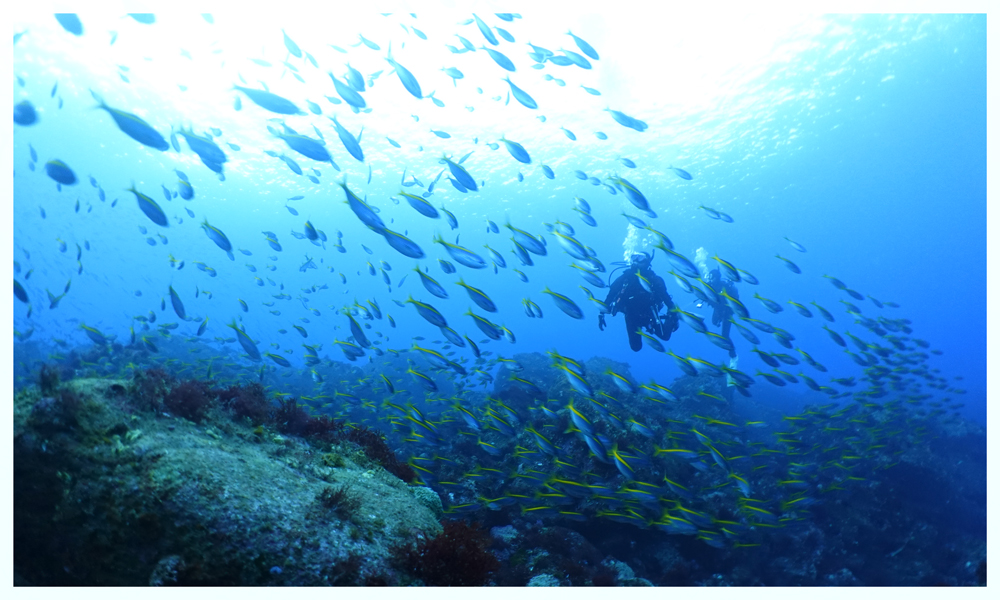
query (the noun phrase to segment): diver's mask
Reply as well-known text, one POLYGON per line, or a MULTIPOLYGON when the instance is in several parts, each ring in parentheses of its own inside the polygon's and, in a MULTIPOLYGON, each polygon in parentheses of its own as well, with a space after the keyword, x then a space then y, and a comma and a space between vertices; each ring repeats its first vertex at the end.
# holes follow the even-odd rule
POLYGON ((637 267, 641 270, 647 270, 650 266, 652 258, 651 254, 641 253, 631 254, 629 261, 629 267, 637 267))

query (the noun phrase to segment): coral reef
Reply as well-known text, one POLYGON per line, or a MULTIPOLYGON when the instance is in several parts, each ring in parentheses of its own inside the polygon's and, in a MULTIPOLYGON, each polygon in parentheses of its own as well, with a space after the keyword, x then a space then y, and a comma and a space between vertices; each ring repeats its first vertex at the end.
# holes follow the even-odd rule
POLYGON ((129 393, 135 399, 135 404, 139 409, 152 410, 161 410, 164 397, 169 393, 170 387, 175 380, 172 376, 163 369, 154 367, 146 369, 135 369, 129 388, 129 393))
POLYGON ((209 395, 209 388, 206 382, 194 380, 187 380, 173 387, 164 399, 164 405, 167 410, 181 417, 197 423, 201 422, 210 406, 212 399, 209 395))
POLYGON ((267 421, 271 413, 272 407, 263 386, 258 381, 242 385, 234 385, 224 389, 215 390, 220 403, 231 409, 236 416, 248 419, 252 425, 260 425, 267 421))
POLYGON ((400 480, 373 464, 359 465, 346 455, 340 467, 329 467, 312 445, 298 438, 278 435, 265 429, 259 435, 218 411, 208 410, 199 422, 136 408, 135 401, 150 402, 152 392, 168 380, 144 374, 138 387, 141 395, 122 394, 127 382, 112 380, 73 380, 62 384, 60 395, 42 397, 34 386, 16 394, 14 404, 14 531, 16 580, 25 585, 347 585, 395 581, 398 576, 389 561, 389 549, 441 530, 435 515, 400 480), (316 520, 317 497, 333 483, 350 490, 349 523, 332 511, 331 518, 316 520))
MULTIPOLYGON (((344 422, 325 415, 312 417, 295 397, 281 398, 275 404, 269 401, 262 385, 255 382, 221 388, 211 388, 209 382, 192 379, 179 382, 167 372, 157 367, 135 371, 128 390, 137 408, 148 410, 163 410, 197 423, 201 422, 215 405, 225 409, 238 419, 244 419, 254 425, 270 424, 283 434, 296 435, 324 444, 353 443, 360 447, 365 456, 405 482, 415 481, 415 475, 409 465, 399 460, 382 432, 363 426, 349 426, 344 422)), ((43 368, 43 376, 55 377, 58 386, 58 373, 43 368)))
POLYGON ((328 511, 332 511, 342 519, 347 519, 355 512, 359 509, 362 503, 361 499, 344 486, 325 486, 318 495, 317 499, 321 506, 328 511))
POLYGON ((444 521, 444 531, 434 538, 418 540, 414 546, 399 546, 393 549, 394 560, 411 575, 421 580, 428 586, 482 586, 487 584, 501 564, 488 549, 490 537, 475 524, 470 525, 460 520, 444 521))
MULTIPOLYGON (((763 468, 750 470, 735 448, 771 446, 786 416, 780 405, 799 402, 800 415, 821 420, 819 428, 796 426, 793 443, 803 448, 835 448, 844 435, 824 426, 831 410, 779 395, 734 396, 721 376, 682 376, 668 384, 677 399, 650 398, 650 388, 638 389, 626 365, 598 357, 581 363, 595 394, 622 423, 614 428, 598 416, 593 427, 637 465, 637 480, 653 482, 665 476, 701 492, 683 503, 722 522, 742 523, 740 492, 703 450, 703 463, 654 455, 654 444, 694 448, 692 426, 710 435, 759 498, 782 518, 779 527, 747 526, 735 541, 666 533, 648 518, 601 514, 610 505, 642 507, 626 499, 619 467, 596 459, 574 429, 568 405, 573 398, 592 417, 599 406, 584 405, 544 354, 519 354, 502 364, 490 392, 464 391, 464 403, 482 429, 431 403, 414 401, 400 415, 417 406, 441 437, 416 444, 404 426, 387 427, 353 403, 344 404, 333 418, 291 395, 272 401, 261 383, 227 378, 227 388, 155 368, 130 370, 129 379, 74 379, 74 374, 100 368, 90 362, 96 350, 74 354, 72 370, 36 360, 20 366, 26 387, 15 395, 15 580, 20 584, 75 585, 486 585, 516 586, 775 585, 985 585, 985 431, 966 420, 909 419, 905 427, 878 404, 865 405, 865 420, 849 421, 863 460, 844 451, 808 471, 818 483, 809 497, 783 493, 773 472, 801 455, 764 454, 749 461, 763 468), (555 472, 543 446, 525 427, 530 422, 559 446, 560 468, 555 472), (603 494, 568 495, 577 480, 592 482, 603 494), (849 488, 823 479, 836 469, 852 475, 849 488), (394 448, 409 448, 410 462, 402 461, 394 448), (741 426, 750 421, 774 424, 762 427, 741 426), (782 498, 810 500, 797 507, 782 498), (417 474, 430 486, 413 485, 417 474)), ((383 392, 368 378, 356 391, 367 403, 383 392)), ((330 368, 343 377, 364 377, 368 365, 330 368)), ((670 507, 676 494, 663 488, 659 492, 670 507)))
POLYGON ((60 373, 57 367, 47 364, 42 364, 39 370, 38 386, 42 395, 47 396, 51 396, 58 390, 60 382, 60 373))
POLYGON ((348 441, 356 444, 361 447, 365 454, 389 472, 395 475, 405 482, 411 482, 415 480, 416 476, 413 470, 407 463, 399 461, 393 449, 389 447, 385 437, 381 432, 364 426, 360 427, 349 427, 342 437, 348 441))

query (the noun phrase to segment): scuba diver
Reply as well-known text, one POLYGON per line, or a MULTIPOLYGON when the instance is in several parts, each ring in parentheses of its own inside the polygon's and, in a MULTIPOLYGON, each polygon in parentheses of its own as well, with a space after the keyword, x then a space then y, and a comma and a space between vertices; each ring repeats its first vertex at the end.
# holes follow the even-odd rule
MULTIPOLYGON (((642 336, 639 332, 643 329, 663 340, 669 340, 673 331, 678 328, 678 319, 676 314, 671 311, 674 305, 663 280, 651 270, 650 265, 653 255, 644 253, 631 254, 623 273, 611 284, 605 303, 612 317, 622 311, 625 315, 625 324, 631 349, 638 352, 642 347, 642 336), (661 307, 666 309, 665 314, 660 315, 661 307)), ((603 331, 606 326, 605 313, 599 314, 599 328, 603 331)))
POLYGON ((729 350, 730 367, 734 369, 737 361, 737 354, 730 333, 734 312, 721 296, 723 291, 731 297, 738 300, 739 294, 733 282, 722 278, 719 268, 717 267, 709 271, 707 267, 707 252, 702 248, 698 248, 695 254, 695 263, 701 272, 703 281, 715 291, 717 302, 704 302, 700 301, 695 305, 700 308, 706 304, 712 308, 712 325, 721 326, 720 335, 728 340, 733 349, 729 350))

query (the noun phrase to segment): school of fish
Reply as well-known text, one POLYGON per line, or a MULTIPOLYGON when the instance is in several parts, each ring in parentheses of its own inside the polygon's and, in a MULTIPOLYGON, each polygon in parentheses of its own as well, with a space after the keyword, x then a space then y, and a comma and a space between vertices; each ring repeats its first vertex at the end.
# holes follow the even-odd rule
MULTIPOLYGON (((765 285, 731 258, 714 257, 725 281, 754 289, 753 302, 743 301, 706 282, 694 262, 673 247, 657 202, 616 171, 603 177, 540 163, 533 149, 504 136, 479 147, 509 154, 513 169, 535 165, 542 177, 567 185, 587 184, 606 196, 622 196, 642 217, 621 213, 631 227, 654 236, 678 290, 672 295, 728 305, 733 327, 752 349, 744 353, 743 364, 760 361, 752 374, 716 357, 681 355, 645 333, 646 351, 699 385, 698 391, 682 393, 656 381, 636 382, 627 372, 591 370, 553 335, 544 370, 510 357, 517 336, 502 321, 511 310, 569 327, 595 328, 594 317, 608 309, 591 289, 608 287, 608 270, 586 239, 600 230, 586 198, 564 191, 565 210, 589 227, 579 234, 569 222, 540 223, 487 218, 485 250, 462 245, 460 233, 471 226, 436 192, 446 185, 465 196, 498 184, 476 167, 476 152, 435 157, 434 173, 416 162, 402 173, 398 195, 370 199, 358 178, 324 179, 331 172, 363 164, 370 184, 373 165, 365 147, 401 148, 391 137, 377 138, 337 119, 388 108, 370 105, 365 92, 383 85, 440 109, 447 103, 447 88, 427 93, 427 79, 443 71, 452 87, 472 85, 462 71, 446 62, 449 55, 482 52, 483 66, 507 84, 508 94, 492 100, 541 112, 524 71, 544 71, 544 80, 564 88, 576 70, 600 69, 602 55, 583 38, 567 31, 563 48, 555 51, 517 39, 519 14, 469 15, 449 40, 434 40, 404 16, 408 43, 438 43, 443 63, 433 67, 409 63, 405 44, 359 37, 339 54, 384 53, 385 69, 364 74, 346 62, 325 65, 282 30, 275 30, 287 50, 282 76, 329 78, 328 106, 272 93, 264 82, 232 84, 233 111, 257 111, 260 123, 285 150, 261 152, 318 186, 316 195, 328 197, 328 212, 300 215, 302 194, 282 200, 293 231, 233 232, 225 221, 195 219, 201 196, 186 172, 174 168, 175 179, 122 192, 147 245, 166 245, 174 228, 198 227, 212 243, 197 262, 170 257, 163 270, 195 267, 206 275, 196 289, 137 290, 134 295, 161 299, 129 322, 79 324, 79 340, 54 340, 63 349, 87 340, 106 352, 92 367, 107 377, 126 376, 137 364, 117 365, 112 354, 115 343, 141 350, 148 361, 180 374, 234 383, 260 379, 279 398, 294 394, 311 411, 386 431, 423 484, 440 493, 449 514, 516 508, 520 514, 540 519, 603 519, 695 537, 714 547, 754 547, 768 531, 809 519, 809 508, 892 467, 898 454, 931 435, 924 422, 957 413, 962 405, 938 394, 964 392, 930 366, 931 344, 914 336, 910 320, 892 313, 901 306, 855 290, 836 277, 809 272, 787 256, 775 256, 792 274, 830 283, 844 295, 841 311, 810 302, 766 298, 765 285), (801 384, 828 400, 776 422, 728 421, 727 396, 766 397, 759 389, 801 384), (789 332, 766 319, 790 306, 802 318, 801 327, 819 328, 856 363, 859 372, 833 377, 789 332), (350 289, 345 262, 330 266, 337 255, 352 257, 357 275, 383 281, 385 295, 318 307, 323 290, 350 289), (412 208, 414 219, 438 219, 448 227, 429 239, 414 238, 378 207, 386 201, 412 208), (206 285, 221 271, 240 272, 247 285, 238 306, 215 306, 206 285), (531 267, 571 268, 589 287, 553 290, 528 278, 531 267), (518 307, 493 299, 490 287, 468 284, 462 273, 493 271, 496 290, 524 284, 542 305, 526 292, 518 307), (248 330, 241 317, 262 306, 271 314, 274 330, 248 330), (316 285, 293 292, 282 283, 282 272, 316 273, 316 285), (366 232, 358 239, 321 229, 344 219, 356 219, 366 232), (404 340, 391 332, 402 318, 427 334, 404 340), (183 360, 175 353, 184 346, 213 356, 183 360), (364 367, 362 376, 344 377, 344 362, 364 367), (177 321, 157 322, 172 311, 177 321)), ((164 154, 191 152, 222 182, 232 152, 250 152, 203 123, 159 131, 129 107, 112 106, 94 89, 90 96, 125 137, 164 154)), ((36 305, 52 311, 71 293, 71 278, 60 293, 32 289, 29 253, 14 262, 14 293, 30 320, 36 305)), ((700 316, 677 308, 682 328, 674 341, 701 335, 723 350, 733 349, 733 341, 709 330, 700 316)), ((39 170, 59 193, 82 183, 73 167, 54 155, 39 170)), ((16 102, 14 120, 18 137, 46 125, 35 104, 16 102)), ((643 133, 648 123, 606 106, 607 124, 643 133)), ((61 254, 76 244, 74 276, 83 276, 90 239, 80 243, 53 240, 61 254)), ((59 14, 55 19, 72 36, 90 35, 77 15, 59 14)), ((86 213, 106 202, 107 192, 90 176, 95 202, 85 201, 86 213)), ((672 164, 659 166, 680 182, 695 180, 693 173, 672 164)), ((711 219, 733 224, 734 218, 717 208, 698 206, 711 219)), ((424 128, 437 142, 449 143, 458 133, 424 128)), ((578 84, 565 91, 599 97, 601 91, 578 84)), ((641 165, 619 156, 610 162, 641 173, 641 165)), ((138 23, 156 27, 154 15, 130 15, 138 23)), ((785 238, 792 252, 807 253, 805 244, 785 238)), ((32 146, 28 166, 33 173, 40 159, 32 146)), ((576 141, 578 133, 560 126, 567 140, 576 141)), ((34 328, 14 333, 26 342, 34 328)), ((118 75, 128 85, 127 67, 118 75)))

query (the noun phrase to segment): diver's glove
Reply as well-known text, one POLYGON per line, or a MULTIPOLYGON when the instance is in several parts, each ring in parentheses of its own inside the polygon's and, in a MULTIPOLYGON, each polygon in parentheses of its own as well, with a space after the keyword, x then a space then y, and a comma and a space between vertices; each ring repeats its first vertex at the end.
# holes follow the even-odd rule
POLYGON ((604 313, 600 313, 599 316, 599 328, 602 332, 604 330, 606 326, 606 322, 604 313))

